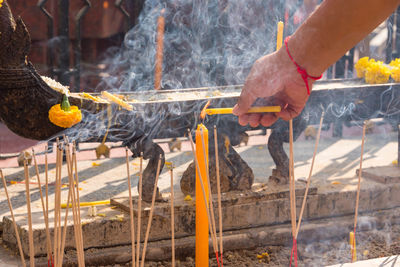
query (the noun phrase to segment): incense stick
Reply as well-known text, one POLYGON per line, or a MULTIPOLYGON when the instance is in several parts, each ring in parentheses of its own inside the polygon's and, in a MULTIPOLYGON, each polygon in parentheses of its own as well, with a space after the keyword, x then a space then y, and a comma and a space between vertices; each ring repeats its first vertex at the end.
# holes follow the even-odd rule
POLYGON ((291 267, 292 263, 292 256, 294 256, 294 262, 296 267, 297 267, 297 241, 295 237, 296 227, 296 203, 295 188, 294 165, 293 142, 293 123, 292 118, 289 122, 289 140, 290 146, 289 169, 289 178, 290 184, 289 182, 290 200, 290 205, 291 219, 292 229, 293 243, 290 258, 290 262, 289 266, 291 267))
POLYGON ((81 258, 82 266, 85 266, 85 251, 83 247, 83 236, 82 232, 81 211, 81 207, 80 209, 81 204, 79 194, 79 185, 78 166, 78 162, 76 158, 76 145, 74 140, 72 147, 72 158, 74 163, 75 171, 75 181, 74 179, 76 186, 76 206, 78 218, 78 233, 80 248, 81 252, 80 254, 81 258))
MULTIPOLYGON (((62 252, 59 260, 62 266, 63 260, 64 252, 66 237, 66 232, 68 224, 68 215, 72 192, 73 188, 72 189, 69 185, 68 196, 66 206, 66 210, 64 214, 64 224, 62 236, 61 241, 61 247, 60 251, 62 252)), ((73 169, 72 163, 71 165, 72 166, 67 166, 69 172, 72 173, 73 169)), ((70 157, 69 151, 68 149, 68 155, 66 156, 70 157)), ((67 164, 68 165, 68 161, 67 164)))
POLYGON ((295 239, 297 239, 300 228, 301 223, 303 214, 304 211, 307 198, 310 184, 311 179, 314 165, 315 159, 316 156, 321 133, 323 120, 324 118, 324 111, 321 116, 320 121, 319 127, 316 140, 315 145, 313 156, 310 168, 309 177, 308 175, 306 187, 303 199, 302 206, 300 212, 298 221, 295 235, 295 239))
POLYGON ((171 248, 172 260, 172 267, 175 267, 175 238, 174 215, 174 187, 173 174, 173 170, 172 166, 170 170, 171 186, 171 248))
POLYGON ((164 37, 165 19, 164 17, 165 9, 162 9, 159 16, 157 24, 157 45, 155 63, 154 84, 154 88, 155 90, 159 90, 161 89, 162 69, 163 55, 164 37))
POLYGON ((84 266, 85 265, 84 254, 83 237, 81 220, 80 205, 79 185, 79 181, 77 165, 76 150, 76 144, 74 140, 73 144, 72 153, 72 158, 74 163, 75 175, 76 192, 77 202, 76 201, 77 207, 77 212, 78 218, 77 216, 78 222, 78 231, 80 242, 80 246, 81 254, 80 252, 82 266, 84 266))
POLYGON ((59 195, 58 202, 58 210, 57 217, 58 223, 57 238, 58 242, 57 247, 58 251, 57 252, 57 266, 61 266, 62 263, 60 262, 61 256, 61 250, 60 252, 61 246, 61 210, 60 206, 61 202, 61 196, 62 176, 62 168, 63 162, 64 148, 61 142, 60 144, 60 153, 59 174, 58 178, 59 182, 58 195, 59 195))
POLYGON ((139 182, 138 187, 139 185, 138 194, 138 208, 137 213, 138 211, 137 228, 137 233, 136 252, 136 267, 139 267, 140 261, 139 263, 140 249, 141 226, 141 214, 142 194, 142 188, 143 164, 143 153, 141 153, 140 156, 140 161, 139 178, 139 182))
POLYGON ((59 168, 60 158, 59 160, 60 155, 59 150, 59 139, 57 138, 56 158, 55 175, 55 187, 54 191, 55 199, 54 201, 55 205, 54 209, 53 228, 53 264, 57 265, 57 258, 58 260, 57 253, 58 249, 57 248, 58 243, 57 240, 57 226, 58 222, 57 218, 58 218, 57 214, 58 206, 58 197, 59 181, 58 183, 59 168))
POLYGON ((361 185, 362 167, 363 157, 364 149, 365 135, 366 127, 366 123, 364 122, 362 134, 361 153, 360 157, 360 161, 358 177, 357 191, 356 200, 355 212, 354 225, 354 234, 357 224, 358 211, 359 201, 360 191, 361 185))
POLYGON ((352 257, 352 262, 356 260, 356 234, 357 222, 358 214, 359 202, 361 185, 362 167, 363 158, 364 148, 365 139, 366 125, 365 121, 364 121, 362 133, 361 152, 360 158, 360 162, 358 176, 357 192, 356 196, 355 213, 353 234, 354 232, 352 251, 351 249, 352 257))
POLYGON ((75 181, 73 175, 73 169, 71 157, 69 148, 68 144, 66 150, 67 158, 67 165, 69 181, 69 186, 71 190, 71 196, 72 208, 74 224, 74 232, 76 247, 76 251, 77 255, 78 263, 79 266, 83 266, 82 261, 81 252, 81 248, 79 235, 78 222, 78 216, 76 195, 75 188, 75 181))
POLYGON ((132 266, 135 266, 135 235, 134 230, 135 232, 134 222, 133 209, 131 183, 130 173, 129 162, 128 148, 125 148, 126 154, 127 175, 128 186, 129 200, 130 222, 131 240, 131 248, 132 266))
MULTIPOLYGON (((48 148, 46 144, 45 149, 45 186, 46 204, 46 215, 48 221, 49 215, 49 207, 48 188, 48 148)), ((52 247, 50 235, 49 234, 50 242, 50 248, 48 248, 48 264, 51 265, 53 264, 52 250, 51 249, 52 247)))
POLYGON ((68 224, 68 213, 69 209, 68 207, 70 202, 71 194, 71 188, 69 188, 68 193, 67 206, 66 210, 64 214, 64 224, 62 236, 61 243, 61 248, 60 250, 62 253, 60 258, 61 266, 63 262, 64 251, 66 238, 66 232, 68 224))
POLYGON ((162 155, 161 154, 158 163, 156 177, 153 190, 152 200, 150 210, 147 227, 145 236, 143 250, 142 252, 141 267, 144 267, 146 252, 147 244, 151 226, 154 209, 155 199, 157 191, 157 187, 159 176, 161 164, 162 155))
POLYGON ((43 215, 45 223, 46 239, 47 253, 48 260, 50 259, 50 255, 49 251, 51 247, 50 235, 49 228, 47 213, 46 207, 45 206, 45 202, 43 196, 42 187, 39 172, 37 161, 34 149, 32 147, 32 155, 35 167, 36 174, 38 183, 38 187, 40 195, 42 207, 43 215))
POLYGON ((204 160, 205 158, 206 172, 206 177, 208 185, 209 191, 209 206, 211 218, 211 224, 212 240, 214 244, 214 250, 218 264, 219 265, 218 253, 219 251, 216 232, 216 227, 214 214, 213 199, 212 201, 211 185, 209 175, 209 163, 207 159, 205 143, 203 129, 201 128, 200 130, 202 146, 203 154, 204 160))
POLYGON ((18 246, 19 251, 22 263, 23 266, 25 267, 26 265, 25 259, 24 256, 24 252, 23 252, 20 238, 13 211, 11 200, 8 193, 7 186, 5 178, 1 169, 0 170, 0 175, 2 179, 3 183, 4 190, 7 198, 8 204, 12 219, 18 246))
POLYGON ((33 233, 32 222, 31 204, 30 195, 29 176, 29 171, 27 165, 27 161, 25 158, 24 163, 25 180, 26 192, 26 200, 28 215, 28 219, 29 239, 29 248, 30 262, 30 266, 33 267, 35 266, 34 253, 33 233))
POLYGON ((290 184, 289 182, 290 194, 290 209, 291 215, 292 233, 293 237, 294 237, 296 230, 296 211, 295 196, 295 192, 294 165, 294 161, 293 156, 294 158, 293 151, 293 123, 292 118, 289 122, 289 148, 290 152, 289 157, 289 178, 290 184))
POLYGON ((221 192, 220 176, 219 169, 219 155, 218 146, 217 129, 215 125, 214 126, 214 144, 215 148, 216 168, 217 185, 218 203, 219 223, 219 242, 220 250, 221 266, 223 266, 223 240, 222 236, 223 234, 222 217, 222 213, 221 192))

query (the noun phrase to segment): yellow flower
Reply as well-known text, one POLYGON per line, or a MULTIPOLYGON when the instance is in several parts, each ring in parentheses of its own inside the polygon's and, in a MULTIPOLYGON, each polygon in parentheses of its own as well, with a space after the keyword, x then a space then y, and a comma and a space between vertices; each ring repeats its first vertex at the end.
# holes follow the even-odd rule
POLYGON ((400 58, 397 58, 393 60, 389 63, 389 66, 394 67, 400 67, 400 58))
POLYGON ((365 82, 366 82, 370 84, 377 84, 389 82, 388 81, 391 73, 388 67, 382 64, 384 63, 380 61, 377 62, 370 62, 370 63, 366 70, 365 75, 365 82))
POLYGON ((400 65, 397 66, 393 68, 392 68, 391 72, 391 76, 394 81, 399 82, 400 82, 400 65))
POLYGON ((2 7, 3 1, 4 0, 0 0, 0 7, 2 7))
POLYGON ((186 198, 185 196, 184 201, 192 201, 192 197, 190 195, 186 195, 186 198))
POLYGON ((61 105, 57 104, 51 107, 49 111, 49 120, 54 124, 60 127, 67 128, 69 128, 78 123, 82 120, 82 116, 81 112, 77 106, 70 106, 68 99, 65 94, 61 105))
POLYGON ((360 59, 359 59, 355 65, 354 66, 357 72, 357 77, 359 78, 363 78, 365 76, 365 72, 367 68, 369 65, 369 57, 364 57, 360 59))

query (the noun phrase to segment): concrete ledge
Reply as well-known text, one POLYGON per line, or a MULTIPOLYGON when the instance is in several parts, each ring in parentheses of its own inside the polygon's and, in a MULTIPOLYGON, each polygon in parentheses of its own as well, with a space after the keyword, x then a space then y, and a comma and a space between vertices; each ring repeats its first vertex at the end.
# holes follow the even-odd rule
MULTIPOLYGON (((224 195, 223 213, 224 231, 230 231, 288 223, 290 219, 289 200, 287 196, 287 189, 281 190, 271 199, 271 191, 259 189, 255 192, 231 192, 224 195), (278 196, 285 198, 276 198, 278 196)), ((130 244, 129 225, 129 215, 125 212, 120 216, 124 218, 115 219, 115 214, 120 214, 119 210, 112 210, 114 216, 109 215, 103 218, 98 218, 84 224, 83 229, 84 248, 109 247, 130 244)), ((344 185, 309 196, 307 202, 304 216, 304 220, 313 220, 350 215, 354 215, 354 206, 356 195, 354 188, 344 185)), ((361 191, 359 211, 360 213, 400 207, 400 184, 374 184, 365 185, 361 191)), ((186 202, 181 199, 176 201, 175 220, 176 238, 194 236, 195 226, 194 201, 186 202)), ((169 203, 158 203, 155 209, 149 241, 170 240, 170 216, 169 203)), ((43 225, 34 225, 35 256, 46 254, 45 230, 43 225)), ((14 230, 8 217, 4 217, 3 239, 5 243, 15 244, 14 230)), ((27 224, 19 225, 24 253, 28 254, 28 237, 27 224)), ((70 223, 67 232, 66 249, 75 247, 72 223, 70 223)), ((142 238, 146 230, 149 209, 144 206, 142 225, 142 238)), ((302 202, 301 189, 299 189, 296 202, 298 213, 302 202)))
MULTIPOLYGON (((243 249, 254 249, 261 246, 276 245, 283 245, 290 246, 291 242, 291 228, 289 223, 279 225, 224 232, 223 242, 224 244, 224 251, 243 249)), ((298 238, 300 243, 306 243, 317 242, 321 240, 338 239, 347 238, 348 232, 352 229, 354 217, 354 215, 304 222, 298 238)), ((112 264, 127 264, 131 259, 131 248, 129 244, 126 246, 122 246, 98 249, 91 249, 89 253, 85 256, 86 264, 92 266, 112 264)), ((384 228, 387 223, 396 224, 400 224, 400 208, 397 208, 365 214, 359 218, 359 231, 367 231, 384 228)), ((156 261, 169 260, 171 257, 171 240, 163 240, 159 241, 149 242, 146 255, 146 259, 150 261, 156 261)), ((177 259, 183 259, 189 256, 193 256, 195 252, 195 236, 179 238, 175 239, 175 252, 177 259)), ((68 253, 70 257, 65 257, 65 266, 76 266, 76 260, 75 253, 68 253)), ((42 267, 47 267, 47 261, 44 257, 37 260, 37 266, 42 267)), ((210 239, 209 244, 211 257, 212 251, 212 244, 210 239)))
POLYGON ((398 255, 394 255, 396 256, 392 256, 386 257, 373 259, 355 262, 353 263, 337 264, 339 265, 326 266, 329 267, 393 267, 400 266, 400 256, 398 255))

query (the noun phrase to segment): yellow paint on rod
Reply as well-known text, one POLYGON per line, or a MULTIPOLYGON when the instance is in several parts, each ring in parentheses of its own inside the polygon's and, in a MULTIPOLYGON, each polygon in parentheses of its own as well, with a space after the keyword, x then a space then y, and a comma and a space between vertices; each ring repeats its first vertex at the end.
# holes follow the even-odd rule
POLYGON ((201 185, 200 183, 203 183, 207 205, 209 200, 208 198, 209 194, 208 190, 209 190, 208 186, 206 170, 207 170, 206 165, 208 162, 208 130, 203 124, 199 124, 196 133, 196 156, 200 171, 201 179, 199 175, 196 170, 196 185, 195 189, 196 199, 195 197, 196 205, 196 237, 195 258, 196 266, 201 267, 209 267, 209 228, 208 217, 201 185), (203 133, 205 145, 205 150, 207 159, 204 158, 203 147, 202 142, 201 129, 203 133))
POLYGON ((284 23, 281 21, 279 21, 277 25, 277 41, 276 50, 278 50, 282 47, 283 33, 284 27, 284 23))
MULTIPOLYGON (((110 200, 100 200, 102 201, 85 202, 80 202, 80 207, 89 206, 103 205, 107 205, 110 204, 110 200)), ((62 203, 61 206, 61 208, 66 208, 66 203, 62 203)), ((69 205, 69 208, 73 207, 72 206, 71 202, 69 205)))
MULTIPOLYGON (((260 113, 275 112, 279 112, 281 111, 281 107, 279 106, 261 106, 257 107, 252 107, 246 112, 249 113, 260 113)), ((233 108, 209 108, 211 109, 206 109, 206 113, 207 115, 226 114, 232 114, 232 112, 233 108)))

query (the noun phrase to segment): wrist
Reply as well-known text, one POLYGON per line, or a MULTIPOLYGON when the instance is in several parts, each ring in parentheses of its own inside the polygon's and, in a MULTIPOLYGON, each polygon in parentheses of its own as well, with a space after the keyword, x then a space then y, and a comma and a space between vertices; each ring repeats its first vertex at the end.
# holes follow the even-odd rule
POLYGON ((298 37, 294 36, 289 39, 287 44, 290 54, 295 62, 305 70, 309 76, 318 77, 322 75, 325 70, 325 67, 321 65, 319 60, 312 60, 315 56, 315 51, 320 51, 315 47, 308 47, 304 46, 304 42, 299 41, 298 37))
POLYGON ((297 73, 301 76, 302 80, 303 80, 307 90, 307 94, 310 95, 312 82, 308 81, 311 80, 318 80, 322 78, 322 74, 319 76, 313 76, 308 73, 306 69, 298 64, 294 59, 289 50, 289 46, 288 43, 290 39, 290 36, 289 36, 284 40, 285 48, 286 52, 292 63, 293 63, 296 68, 297 73))

